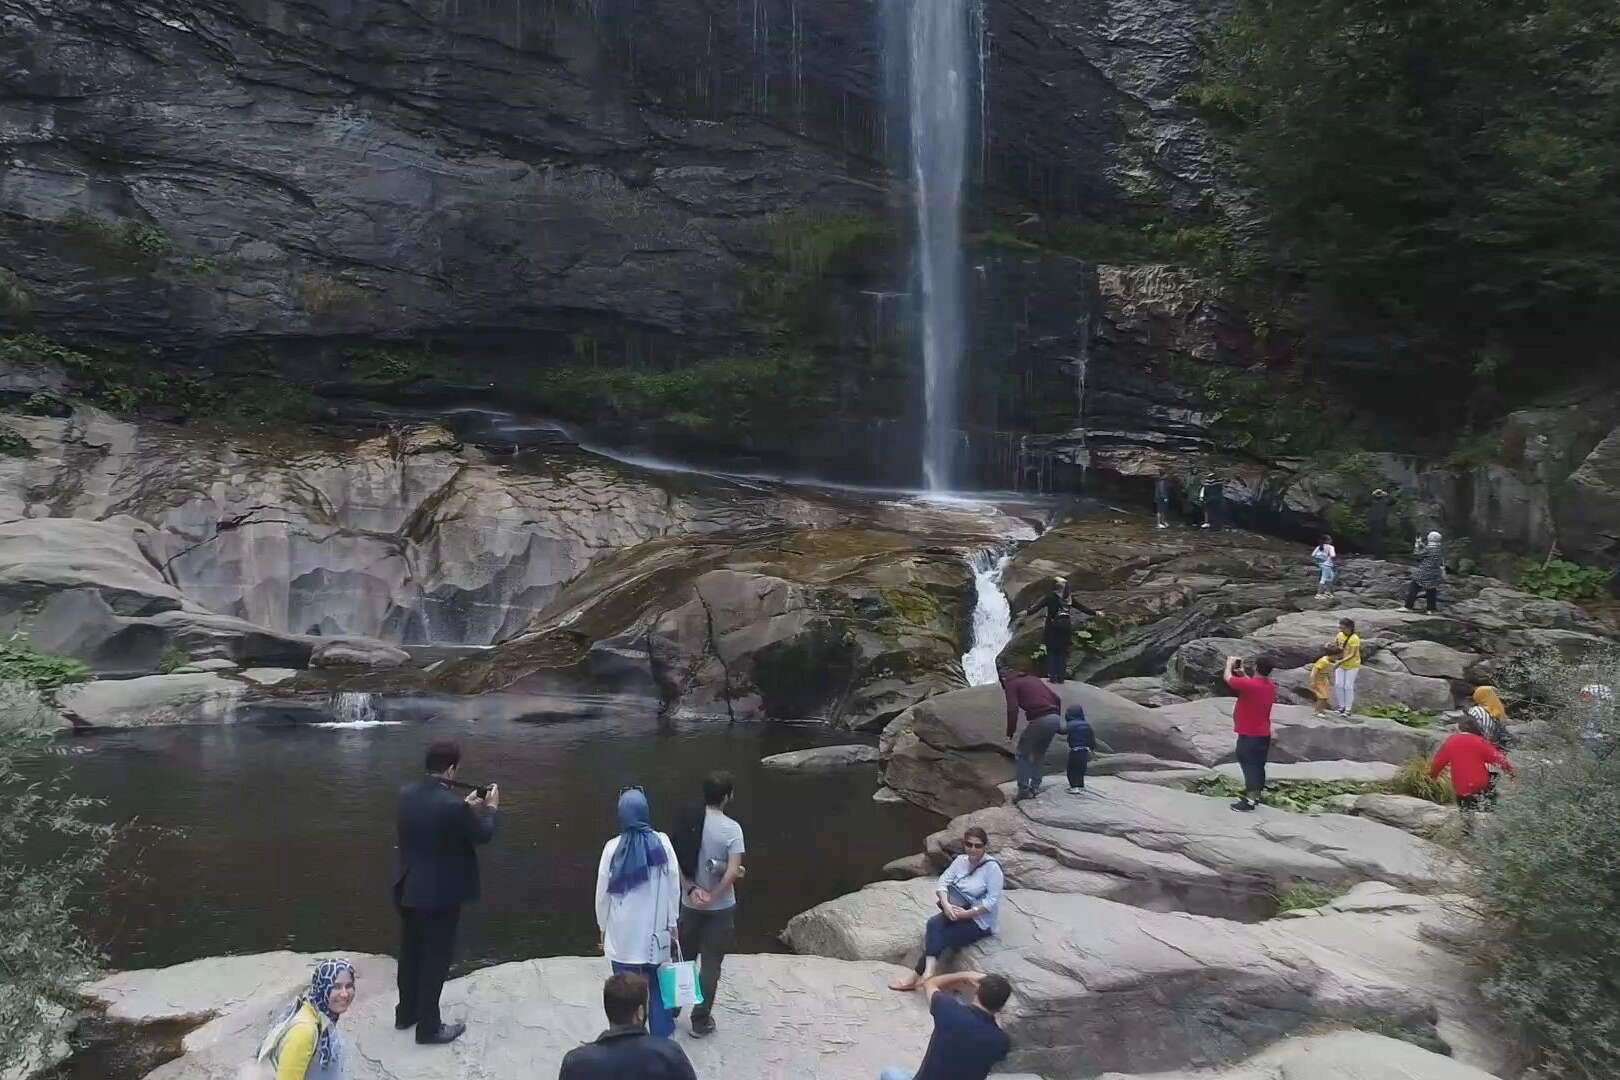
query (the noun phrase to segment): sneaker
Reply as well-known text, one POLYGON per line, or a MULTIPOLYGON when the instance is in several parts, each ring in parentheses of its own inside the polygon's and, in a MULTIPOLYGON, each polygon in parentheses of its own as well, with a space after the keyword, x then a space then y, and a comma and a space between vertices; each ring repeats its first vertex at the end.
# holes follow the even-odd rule
POLYGON ((716 1032, 716 1025, 711 1016, 694 1016, 692 1020, 692 1034, 694 1038, 704 1038, 716 1032))
POLYGON ((1240 798, 1231 804, 1231 809, 1235 811, 1244 812, 1252 812, 1258 804, 1251 802, 1245 798, 1240 798))
POLYGON ((1078 794, 1083 793, 1085 789, 1081 786, 1070 786, 1067 790, 1069 794, 1078 794))
POLYGON ((1159 529, 1168 529, 1168 525, 1164 523, 1160 523, 1155 526, 1159 529))

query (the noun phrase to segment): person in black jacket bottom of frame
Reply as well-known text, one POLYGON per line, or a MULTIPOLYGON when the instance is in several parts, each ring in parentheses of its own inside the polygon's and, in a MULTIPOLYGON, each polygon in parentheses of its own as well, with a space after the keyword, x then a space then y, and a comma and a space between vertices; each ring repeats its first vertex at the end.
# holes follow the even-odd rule
POLYGON ((480 897, 480 884, 476 846, 490 842, 496 830, 499 792, 492 784, 482 798, 476 790, 463 796, 453 787, 462 754, 457 743, 438 740, 429 746, 425 759, 426 777, 401 789, 398 800, 396 860, 392 886, 393 900, 402 924, 395 1026, 399 1031, 415 1026, 417 1044, 433 1045, 451 1043, 465 1031, 465 1023, 442 1024, 439 1000, 451 959, 461 906, 480 897))
POLYGON ((557 1080, 696 1080, 693 1068, 681 1047, 671 1039, 652 1036, 646 1028, 648 984, 646 978, 637 972, 617 973, 606 980, 603 991, 604 1010, 611 1026, 594 1041, 575 1048, 564 1057, 557 1080))

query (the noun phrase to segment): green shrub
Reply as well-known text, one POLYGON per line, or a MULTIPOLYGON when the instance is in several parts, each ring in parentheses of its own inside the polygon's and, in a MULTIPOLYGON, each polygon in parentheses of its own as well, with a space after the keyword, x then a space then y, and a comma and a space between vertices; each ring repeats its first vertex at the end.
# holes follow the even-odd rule
POLYGON ((38 652, 22 642, 10 641, 0 643, 0 682, 20 682, 40 691, 50 691, 65 685, 87 680, 91 675, 88 669, 80 660, 38 652))
POLYGON ((1409 727, 1422 729, 1433 728, 1439 719, 1436 713, 1414 709, 1401 703, 1392 703, 1367 706, 1356 710, 1363 715, 1390 719, 1409 727))
POLYGON ((164 648, 159 661, 159 668, 162 673, 168 674, 192 662, 192 658, 188 652, 175 646, 171 645, 164 648))
MULTIPOLYGON (((1542 762, 1520 759, 1517 780, 1506 785, 1489 830, 1483 830, 1469 852, 1478 871, 1472 878, 1473 906, 1484 923, 1477 953, 1489 973, 1482 990, 1499 1015, 1544 1052, 1551 1075, 1592 1080, 1620 1075, 1620 925, 1615 909, 1620 880, 1620 753, 1599 759, 1573 739, 1542 762)), ((1595 682, 1620 687, 1620 650, 1610 649, 1572 661, 1551 654, 1528 657, 1517 666, 1518 688, 1534 697, 1537 711, 1563 732, 1620 739, 1620 726, 1613 703, 1580 701, 1578 688, 1595 682)))
POLYGON ((1279 913, 1296 910, 1320 908, 1341 894, 1342 890, 1318 883, 1297 881, 1288 884, 1276 894, 1279 913))
POLYGON ((0 457, 33 457, 34 449, 26 438, 16 431, 8 426, 0 424, 0 457))
MULTIPOLYGON (((1310 813, 1319 809, 1330 797, 1346 794, 1365 794, 1389 791, 1387 785, 1369 781, 1304 781, 1268 780, 1264 801, 1267 805, 1298 813, 1310 813)), ((1236 798, 1245 793, 1242 782, 1221 773, 1196 779, 1188 787, 1194 793, 1225 798, 1236 798)))
POLYGON ((109 222, 76 210, 70 210, 59 220, 58 225, 88 248, 98 261, 112 268, 138 270, 146 269, 169 254, 173 247, 171 239, 156 226, 140 221, 109 222))
POLYGON ((1544 562, 1528 559, 1521 562, 1517 576, 1516 585, 1525 591, 1545 598, 1573 601, 1597 599, 1604 595, 1612 572, 1599 567, 1586 566, 1561 558, 1553 558, 1544 562))
POLYGON ((1443 805, 1451 805, 1456 801, 1448 773, 1432 779, 1429 774, 1430 762, 1427 758, 1418 757, 1406 761, 1388 786, 1389 792, 1421 799, 1443 805))

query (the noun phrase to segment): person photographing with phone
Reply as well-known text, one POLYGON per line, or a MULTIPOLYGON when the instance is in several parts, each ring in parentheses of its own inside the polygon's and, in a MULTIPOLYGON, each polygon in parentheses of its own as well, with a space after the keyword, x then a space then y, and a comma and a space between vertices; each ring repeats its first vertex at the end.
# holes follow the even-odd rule
POLYGON ((456 742, 434 741, 425 754, 426 777, 402 788, 398 799, 396 860, 392 884, 393 900, 402 922, 395 1029, 416 1028, 415 1041, 423 1045, 450 1044, 465 1031, 465 1023, 442 1024, 439 1001, 452 956, 461 906, 480 897, 480 881, 476 847, 492 840, 498 821, 499 794, 498 785, 469 785, 456 780, 462 753, 456 742))

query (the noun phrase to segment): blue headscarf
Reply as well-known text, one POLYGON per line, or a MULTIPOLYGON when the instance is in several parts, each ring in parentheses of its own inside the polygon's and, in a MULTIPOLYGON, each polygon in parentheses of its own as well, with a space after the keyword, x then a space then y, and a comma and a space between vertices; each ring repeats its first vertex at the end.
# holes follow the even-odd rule
POLYGON ((649 807, 645 794, 636 788, 621 793, 617 805, 617 822, 620 829, 620 841, 609 863, 608 894, 622 895, 649 880, 651 869, 666 865, 667 859, 662 842, 649 825, 649 807))
MULTIPOLYGON (((312 976, 309 990, 298 998, 283 1015, 278 1024, 284 1023, 307 1002, 334 1024, 340 1017, 330 1009, 329 999, 338 978, 344 972, 350 973, 351 979, 356 978, 355 969, 351 962, 343 958, 319 960, 312 976)), ((316 1049, 322 1068, 329 1068, 336 1052, 331 1024, 321 1024, 316 1049)))

